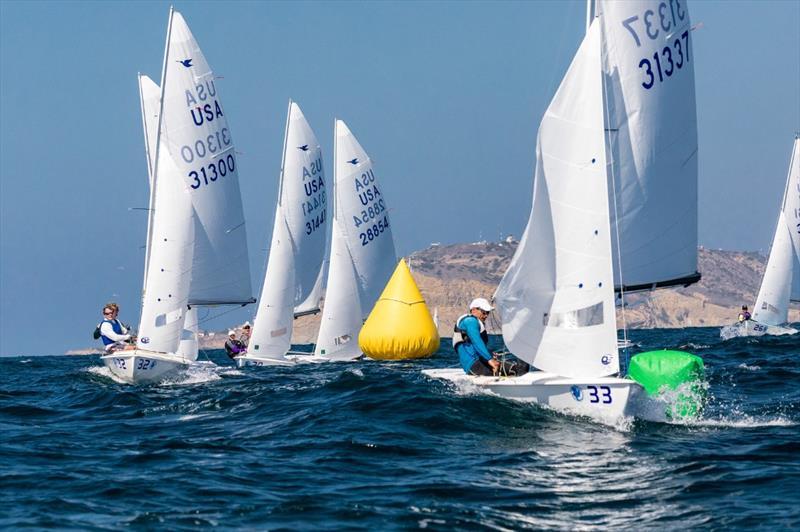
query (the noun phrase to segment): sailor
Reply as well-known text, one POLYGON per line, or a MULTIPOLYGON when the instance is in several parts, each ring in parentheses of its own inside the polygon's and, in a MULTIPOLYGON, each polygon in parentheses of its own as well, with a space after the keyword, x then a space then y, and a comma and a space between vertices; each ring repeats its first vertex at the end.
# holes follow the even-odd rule
POLYGON ((746 321, 751 319, 751 315, 749 311, 748 310, 748 306, 744 304, 741 308, 741 311, 738 316, 738 321, 741 322, 746 321))
POLYGON ((240 340, 236 339, 236 332, 233 330, 228 330, 228 339, 225 343, 225 349, 228 356, 232 359, 246 351, 246 347, 240 340))
POLYGON ((121 323, 118 318, 119 306, 112 302, 107 304, 103 308, 103 320, 99 327, 100 333, 100 337, 105 347, 105 352, 110 353, 119 350, 135 349, 135 345, 128 343, 130 340, 135 339, 130 333, 129 328, 121 323))
POLYGON ((456 321, 453 337, 453 348, 458 353, 461 365, 467 375, 490 376, 497 374, 514 375, 520 375, 528 371, 529 367, 524 363, 501 363, 488 348, 488 335, 485 325, 485 321, 494 308, 490 304, 485 298, 476 298, 470 304, 470 313, 459 317, 456 321))
POLYGON ((239 339, 243 346, 246 348, 248 347, 251 334, 251 326, 249 322, 245 322, 242 328, 242 332, 239 339))

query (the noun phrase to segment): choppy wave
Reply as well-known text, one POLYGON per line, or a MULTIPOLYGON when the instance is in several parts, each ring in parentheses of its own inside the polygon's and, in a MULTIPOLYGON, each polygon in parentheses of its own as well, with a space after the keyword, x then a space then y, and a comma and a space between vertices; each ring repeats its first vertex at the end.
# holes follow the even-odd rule
POLYGON ((220 351, 209 354, 214 364, 199 364, 159 385, 131 386, 116 382, 96 356, 0 358, 0 468, 4 489, 0 504, 0 528, 162 528, 178 530, 211 527, 251 529, 563 529, 790 528, 800 526, 800 510, 794 502, 800 474, 798 425, 800 421, 800 340, 793 337, 719 340, 717 328, 629 332, 640 350, 690 348, 706 360, 708 405, 700 419, 666 424, 627 420, 618 426, 608 426, 429 379, 420 370, 454 365, 457 359, 446 344, 432 359, 402 363, 370 362, 236 369, 220 351))

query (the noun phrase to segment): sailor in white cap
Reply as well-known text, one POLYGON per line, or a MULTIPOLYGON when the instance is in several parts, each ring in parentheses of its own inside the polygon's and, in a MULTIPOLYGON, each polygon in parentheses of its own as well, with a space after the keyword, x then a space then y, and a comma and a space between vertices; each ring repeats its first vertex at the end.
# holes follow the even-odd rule
POLYGON ((458 318, 455 325, 452 342, 454 350, 458 353, 461 365, 467 375, 489 376, 501 373, 507 375, 520 375, 528 371, 527 364, 522 363, 514 364, 506 363, 502 364, 494 356, 488 347, 489 338, 485 325, 485 321, 494 308, 485 298, 475 298, 470 304, 470 312, 458 318))
POLYGON ((227 354, 229 358, 234 359, 238 355, 242 354, 247 349, 244 345, 240 340, 236 339, 236 332, 233 330, 228 330, 228 339, 225 343, 225 349, 227 354))

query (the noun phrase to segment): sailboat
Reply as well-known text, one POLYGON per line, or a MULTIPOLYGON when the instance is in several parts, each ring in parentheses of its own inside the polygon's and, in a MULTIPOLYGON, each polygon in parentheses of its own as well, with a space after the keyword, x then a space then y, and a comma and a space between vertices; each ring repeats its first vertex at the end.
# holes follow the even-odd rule
POLYGON ((722 338, 727 339, 740 336, 785 335, 797 334, 798 330, 787 325, 789 302, 800 302, 800 214, 800 139, 797 134, 794 141, 783 199, 768 261, 756 301, 752 318, 722 328, 720 332, 722 338))
POLYGON ((426 375, 459 383, 465 382, 504 397, 541 404, 558 411, 587 417, 612 424, 632 415, 665 420, 665 409, 639 410, 646 393, 642 385, 620 373, 614 293, 690 284, 700 279, 697 267, 697 135, 690 19, 684 2, 637 1, 587 3, 587 32, 541 122, 537 140, 537 157, 531 214, 521 242, 495 294, 507 348, 536 369, 518 377, 466 376, 461 368, 425 370, 426 375))
POLYGON ((289 365, 295 363, 285 356, 290 350, 294 318, 319 311, 326 248, 327 220, 327 191, 321 149, 316 137, 298 105, 290 100, 288 110, 277 204, 268 262, 258 308, 247 352, 235 359, 239 367, 250 365, 289 365))
POLYGON ((357 342, 359 331, 392 274, 397 262, 386 200, 378 182, 371 160, 356 138, 342 120, 336 120, 334 140, 334 197, 329 267, 325 300, 314 355, 332 361, 349 361, 363 356, 357 342))
POLYGON ((157 126, 153 135, 149 125, 153 100, 152 85, 140 79, 146 146, 151 174, 151 190, 141 316, 136 348, 103 355, 102 360, 112 373, 126 382, 141 383, 159 380, 196 360, 196 348, 181 347, 182 340, 192 340, 186 331, 197 330, 189 309, 197 305, 252 304, 249 267, 244 220, 233 140, 215 83, 215 78, 186 22, 179 13, 171 9, 169 18, 157 113, 157 126), (155 152, 151 160, 149 154, 153 147, 155 152))

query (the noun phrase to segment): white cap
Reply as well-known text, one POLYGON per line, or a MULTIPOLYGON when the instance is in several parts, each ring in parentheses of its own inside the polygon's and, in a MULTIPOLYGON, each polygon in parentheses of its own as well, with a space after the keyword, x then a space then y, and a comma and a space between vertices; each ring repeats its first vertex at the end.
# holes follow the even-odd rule
POLYGON ((236 334, 234 330, 229 330, 228 332, 228 336, 234 335, 236 334))
POLYGON ((493 311, 494 309, 489 302, 484 298, 475 298, 470 304, 469 308, 472 309, 477 308, 489 312, 493 311))

